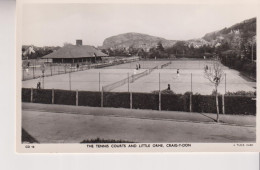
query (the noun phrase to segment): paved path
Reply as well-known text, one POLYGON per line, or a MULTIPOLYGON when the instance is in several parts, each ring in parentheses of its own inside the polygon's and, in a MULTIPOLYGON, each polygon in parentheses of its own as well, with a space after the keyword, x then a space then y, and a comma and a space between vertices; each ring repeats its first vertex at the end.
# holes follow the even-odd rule
POLYGON ((254 142, 256 130, 255 125, 255 117, 251 116, 239 116, 221 115, 221 120, 226 123, 215 123, 212 117, 216 116, 212 114, 203 115, 198 113, 174 112, 163 112, 143 110, 118 109, 112 108, 101 108, 83 107, 56 105, 35 104, 29 103, 23 103, 22 120, 22 125, 24 129, 38 141, 41 143, 78 143, 84 140, 97 138, 121 140, 137 142, 212 142, 236 142, 254 142))

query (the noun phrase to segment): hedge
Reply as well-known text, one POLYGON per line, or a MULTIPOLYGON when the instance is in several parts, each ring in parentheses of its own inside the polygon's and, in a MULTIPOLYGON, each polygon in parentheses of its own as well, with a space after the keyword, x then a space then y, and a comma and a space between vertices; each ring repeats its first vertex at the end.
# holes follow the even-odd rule
POLYGON ((178 111, 189 111, 189 95, 177 95, 165 94, 161 94, 161 110, 178 111))
MULTIPOLYGON (((252 97, 244 96, 225 96, 225 114, 244 115, 256 115, 256 100, 252 100, 252 97)), ((161 94, 161 110, 178 111, 184 111, 188 112, 190 104, 190 93, 185 93, 184 95, 178 94, 161 94)), ((138 109, 159 110, 159 93, 132 93, 132 109, 138 109)), ((197 95, 192 95, 192 112, 209 113, 216 113, 216 105, 215 96, 209 95, 199 95, 195 94, 197 95)), ((124 92, 119 93, 117 92, 104 92, 103 95, 103 106, 105 107, 126 108, 130 108, 130 93, 124 92)), ((101 107, 101 92, 78 91, 78 106, 84 106, 101 107)), ((54 90, 54 104, 71 105, 76 105, 76 91, 54 90)), ((33 103, 44 103, 48 104, 52 103, 52 90, 38 89, 33 89, 33 103)), ((22 91, 22 102, 31 102, 31 89, 23 88, 22 91)), ((222 96, 218 96, 219 104, 219 110, 222 114, 222 96)))
POLYGON ((101 106, 101 93, 99 92, 82 91, 79 91, 78 94, 78 105, 80 106, 84 106, 99 107, 101 106))
MULTIPOLYGON (((216 105, 216 97, 211 95, 192 95, 192 110, 193 112, 208 113, 215 113, 217 112, 216 105)), ((219 112, 220 113, 222 113, 222 101, 221 96, 218 96, 219 112)))
POLYGON ((52 102, 52 90, 38 89, 33 89, 33 103, 38 103, 51 104, 52 102))
POLYGON ((125 108, 130 108, 130 93, 126 93, 110 92, 106 92, 104 93, 103 94, 103 106, 106 107, 125 108))
POLYGON ((31 89, 26 88, 22 88, 22 96, 21 94, 22 98, 22 102, 31 102, 31 89))
POLYGON ((144 93, 132 93, 132 97, 133 101, 132 105, 134 109, 146 109, 159 110, 159 96, 158 94, 144 93))
POLYGON ((72 105, 76 105, 76 93, 75 91, 59 90, 55 90, 54 93, 54 104, 72 105))
POLYGON ((248 115, 256 115, 256 100, 252 100, 252 98, 251 97, 239 96, 225 96, 225 113, 228 114, 239 115, 237 114, 248 115))

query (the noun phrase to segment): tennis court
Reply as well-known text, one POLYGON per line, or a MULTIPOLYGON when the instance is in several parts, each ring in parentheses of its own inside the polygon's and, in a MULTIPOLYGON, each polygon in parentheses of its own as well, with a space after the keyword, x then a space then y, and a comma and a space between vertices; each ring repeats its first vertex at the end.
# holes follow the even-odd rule
MULTIPOLYGON (((36 88, 38 81, 41 81, 42 86, 46 89, 82 90, 89 91, 101 91, 102 87, 109 85, 132 76, 140 74, 157 66, 158 68, 151 71, 147 74, 143 74, 137 79, 133 81, 129 80, 129 81, 120 82, 119 86, 111 90, 117 92, 149 92, 166 89, 169 83, 172 90, 176 93, 184 93, 191 90, 194 93, 207 94, 211 94, 214 87, 204 76, 204 72, 203 68, 207 65, 210 67, 211 62, 207 60, 175 60, 162 69, 160 66, 170 62, 165 60, 166 61, 139 61, 117 65, 112 66, 100 69, 93 69, 46 77, 44 78, 44 82, 40 78, 21 82, 24 88, 36 88), (140 63, 141 69, 137 70, 135 69, 140 63), (179 69, 179 77, 177 74, 177 69, 179 69)), ((238 72, 223 66, 223 70, 226 75, 219 86, 219 92, 223 94, 226 92, 247 91, 255 91, 256 82, 251 82, 241 77, 238 72)))

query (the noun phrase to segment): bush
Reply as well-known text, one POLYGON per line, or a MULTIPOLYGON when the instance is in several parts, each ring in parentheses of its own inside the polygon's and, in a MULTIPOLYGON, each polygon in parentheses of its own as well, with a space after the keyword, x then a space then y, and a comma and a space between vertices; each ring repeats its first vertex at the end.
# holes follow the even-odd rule
POLYGON ((224 95, 229 96, 243 96, 256 97, 256 92, 250 91, 239 91, 235 92, 228 92, 224 95))
POLYGON ((241 70, 243 67, 243 62, 239 60, 235 61, 235 67, 237 70, 241 70))
POLYGON ((159 110, 159 96, 158 94, 144 93, 132 93, 133 102, 132 105, 134 109, 146 109, 159 110))
POLYGON ((52 90, 42 89, 34 89, 33 92, 33 103, 38 103, 51 104, 52 102, 52 90))
POLYGON ((75 91, 59 90, 55 90, 54 93, 54 104, 70 105, 76 105, 76 93, 75 91))
POLYGON ((22 96, 22 102, 31 102, 31 89, 26 88, 22 88, 22 93, 21 98, 22 96))
MULTIPOLYGON (((175 94, 172 90, 164 89, 166 90, 162 90, 161 93, 162 94, 175 94)), ((155 91, 151 92, 154 94, 159 94, 159 90, 157 90, 155 91)))
POLYGON ((105 92, 103 95, 104 107, 108 107, 123 108, 130 108, 130 93, 126 93, 110 92, 105 92))
POLYGON ((175 54, 176 58, 204 58, 203 55, 195 55, 183 54, 185 55, 181 54, 175 54))
POLYGON ((95 92, 83 91, 79 91, 78 94, 78 105, 80 106, 84 106, 99 107, 101 106, 101 93, 99 92, 95 92))
POLYGON ((225 112, 226 114, 241 115, 256 115, 256 100, 252 100, 252 98, 251 97, 239 96, 225 96, 225 112))

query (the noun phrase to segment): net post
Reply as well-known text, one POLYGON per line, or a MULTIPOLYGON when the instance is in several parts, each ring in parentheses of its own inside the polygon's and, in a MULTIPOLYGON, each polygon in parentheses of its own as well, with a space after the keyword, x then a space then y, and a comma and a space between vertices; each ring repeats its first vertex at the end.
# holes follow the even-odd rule
POLYGON ((54 104, 54 89, 52 89, 52 104, 54 104))
POLYGON ((78 106, 78 90, 76 90, 76 106, 78 106))
POLYGON ((33 88, 31 88, 31 91, 30 102, 33 103, 33 88))
POLYGON ((225 93, 223 96, 222 94, 222 113, 225 114, 225 100, 224 102, 225 98, 224 100, 225 96, 225 93))

